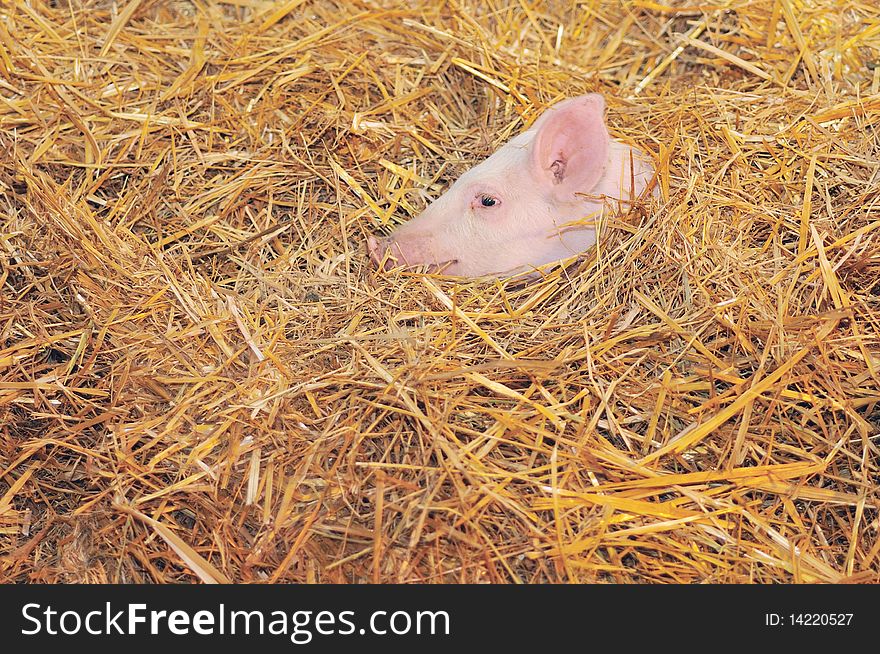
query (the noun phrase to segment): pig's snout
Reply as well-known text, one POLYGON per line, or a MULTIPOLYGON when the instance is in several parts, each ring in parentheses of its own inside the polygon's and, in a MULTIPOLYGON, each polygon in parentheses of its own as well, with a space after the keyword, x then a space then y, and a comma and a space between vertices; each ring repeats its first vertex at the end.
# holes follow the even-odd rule
POLYGON ((387 239, 383 238, 377 238, 372 235, 368 235, 367 240, 367 245, 369 256, 374 263, 382 269, 384 260, 385 266, 390 262, 386 259, 385 255, 387 251, 387 239))
POLYGON ((370 257, 374 264, 381 270, 388 271, 395 267, 411 265, 408 261, 407 256, 401 248, 400 244, 391 237, 377 237, 370 235, 367 239, 367 246, 370 257))
POLYGON ((387 271, 399 266, 403 266, 407 265, 406 258, 399 245, 392 237, 377 237, 370 235, 367 239, 367 245, 370 258, 375 265, 381 270, 387 271))
POLYGON ((425 267, 428 272, 445 272, 449 274, 453 274, 450 269, 458 263, 457 259, 444 258, 441 262, 435 255, 431 238, 426 236, 417 236, 408 234, 399 238, 391 237, 376 237, 371 235, 367 236, 367 247, 371 259, 381 270, 389 270, 396 267, 412 268, 417 267, 425 267))

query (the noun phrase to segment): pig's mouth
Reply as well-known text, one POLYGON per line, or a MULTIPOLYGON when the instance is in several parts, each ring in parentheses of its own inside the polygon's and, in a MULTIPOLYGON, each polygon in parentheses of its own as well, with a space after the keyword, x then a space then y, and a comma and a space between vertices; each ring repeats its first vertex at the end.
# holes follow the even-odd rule
POLYGON ((367 237, 367 246, 370 257, 380 270, 387 271, 397 268, 417 272, 424 272, 430 274, 438 274, 455 275, 454 269, 459 263, 459 259, 450 259, 439 262, 409 262, 398 244, 390 239, 378 238, 371 235, 367 237))
POLYGON ((437 264, 427 264, 427 273, 436 274, 457 275, 453 271, 460 261, 457 259, 453 259, 437 264))

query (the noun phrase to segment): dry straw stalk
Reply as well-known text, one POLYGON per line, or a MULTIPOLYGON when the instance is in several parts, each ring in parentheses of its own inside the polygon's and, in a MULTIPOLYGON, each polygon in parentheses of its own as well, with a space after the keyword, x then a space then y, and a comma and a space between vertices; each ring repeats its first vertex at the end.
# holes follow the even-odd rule
POLYGON ((774 1, 438 2, 211 0, 8 0, 0 12, 0 580, 131 582, 877 582, 880 577, 878 463, 880 408, 880 10, 875 2, 774 1), (364 239, 414 215, 454 179, 561 98, 597 89, 607 96, 611 131, 655 156, 661 197, 607 223, 597 249, 535 282, 455 280, 402 271, 379 273, 369 265, 364 239))

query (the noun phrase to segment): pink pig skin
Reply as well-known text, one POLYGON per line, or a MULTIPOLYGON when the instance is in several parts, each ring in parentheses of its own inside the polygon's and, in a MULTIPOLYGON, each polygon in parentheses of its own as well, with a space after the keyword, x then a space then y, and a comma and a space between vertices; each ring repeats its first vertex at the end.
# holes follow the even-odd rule
POLYGON ((655 172, 649 159, 638 150, 609 138, 604 119, 605 102, 600 94, 590 94, 558 102, 541 115, 530 129, 518 135, 477 166, 466 172, 441 196, 416 217, 385 238, 368 237, 368 250, 373 261, 384 268, 424 266, 444 274, 469 277, 490 275, 509 276, 576 255, 596 244, 595 222, 605 211, 621 212, 642 193, 655 172))

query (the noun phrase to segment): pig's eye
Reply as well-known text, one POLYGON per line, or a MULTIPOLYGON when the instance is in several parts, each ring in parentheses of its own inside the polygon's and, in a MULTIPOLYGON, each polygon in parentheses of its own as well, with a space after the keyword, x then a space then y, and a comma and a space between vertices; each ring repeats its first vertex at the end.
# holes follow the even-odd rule
POLYGON ((473 191, 472 199, 470 203, 470 208, 473 210, 489 209, 498 207, 502 204, 502 200, 496 195, 492 189, 476 189, 473 191))

